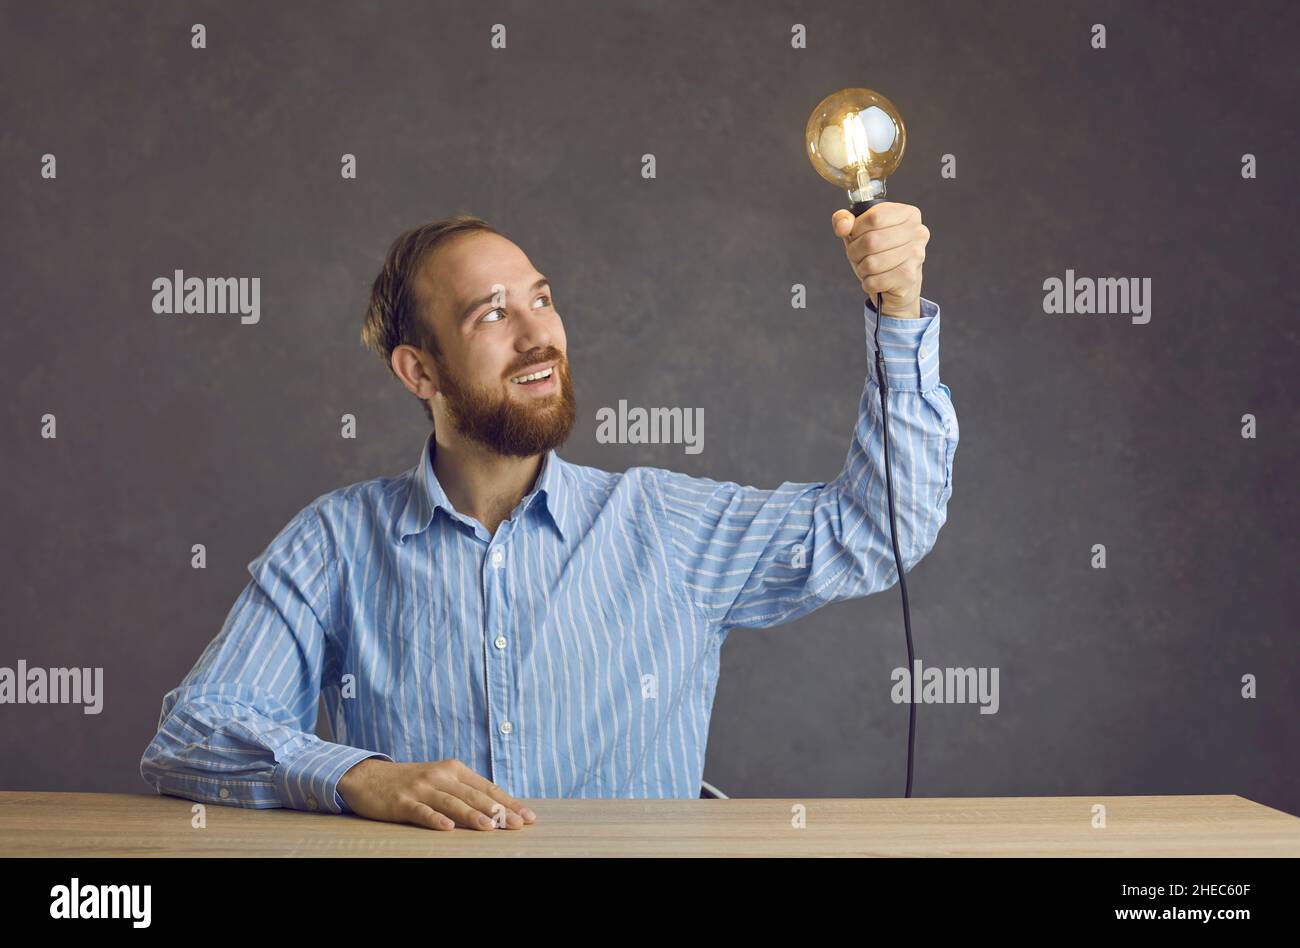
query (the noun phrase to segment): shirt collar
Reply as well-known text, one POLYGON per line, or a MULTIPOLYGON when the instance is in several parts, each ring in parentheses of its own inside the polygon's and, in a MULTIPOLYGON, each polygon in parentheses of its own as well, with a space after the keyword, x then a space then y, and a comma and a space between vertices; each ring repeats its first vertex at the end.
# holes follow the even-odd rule
MULTIPOLYGON (((425 441, 418 464, 406 474, 408 486, 405 504, 396 522, 397 541, 402 543, 407 536, 417 534, 428 528, 437 509, 441 508, 449 514, 456 512, 435 474, 433 466, 433 453, 436 448, 435 436, 432 432, 425 441)), ((565 494, 566 478, 564 469, 566 464, 553 449, 546 452, 534 489, 521 500, 523 507, 539 506, 544 507, 562 539, 570 536, 573 530, 569 499, 565 494)))

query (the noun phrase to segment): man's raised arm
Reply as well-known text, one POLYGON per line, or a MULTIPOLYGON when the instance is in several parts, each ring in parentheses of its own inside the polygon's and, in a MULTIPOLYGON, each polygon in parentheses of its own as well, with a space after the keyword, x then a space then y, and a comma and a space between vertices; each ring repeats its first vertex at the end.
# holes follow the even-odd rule
POLYGON ((827 603, 882 591, 898 581, 891 540, 882 439, 883 422, 875 363, 875 328, 880 318, 880 342, 886 365, 890 448, 899 549, 907 572, 932 548, 946 519, 959 429, 949 389, 939 379, 940 307, 920 296, 919 240, 921 259, 928 234, 915 207, 879 204, 858 218, 851 231, 837 215, 837 231, 866 293, 883 293, 881 318, 869 302, 865 307, 866 377, 845 465, 834 481, 818 483, 785 483, 772 491, 655 469, 651 480, 662 514, 665 552, 685 597, 716 627, 767 627, 791 621, 827 603))

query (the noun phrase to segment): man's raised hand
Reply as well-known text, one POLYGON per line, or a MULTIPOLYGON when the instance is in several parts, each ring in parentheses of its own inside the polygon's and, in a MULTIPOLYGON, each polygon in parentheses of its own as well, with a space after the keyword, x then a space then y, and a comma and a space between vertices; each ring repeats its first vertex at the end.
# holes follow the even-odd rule
POLYGON ((883 294, 879 311, 885 315, 906 318, 919 318, 923 260, 930 234, 929 228, 923 225, 919 208, 898 202, 886 201, 873 206, 856 218, 846 209, 837 210, 832 219, 833 232, 843 240, 847 257, 862 288, 875 304, 876 294, 883 294))

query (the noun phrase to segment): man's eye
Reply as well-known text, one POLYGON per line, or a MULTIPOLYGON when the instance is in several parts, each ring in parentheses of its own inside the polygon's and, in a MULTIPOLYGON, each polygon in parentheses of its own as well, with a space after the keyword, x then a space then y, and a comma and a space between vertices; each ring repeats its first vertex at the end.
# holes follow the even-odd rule
MULTIPOLYGON (((486 312, 479 320, 481 322, 494 322, 504 318, 504 310, 500 307, 486 312), (499 318, 488 318, 494 314, 499 314, 499 318)), ((548 307, 552 305, 551 296, 543 294, 538 297, 534 302, 545 301, 544 306, 548 307)))

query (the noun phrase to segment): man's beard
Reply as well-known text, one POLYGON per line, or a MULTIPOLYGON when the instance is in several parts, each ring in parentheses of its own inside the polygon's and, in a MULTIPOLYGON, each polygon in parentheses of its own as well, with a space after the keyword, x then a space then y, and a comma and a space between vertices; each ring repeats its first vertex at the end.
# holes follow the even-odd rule
MULTIPOLYGON (((504 456, 531 457, 560 446, 567 438, 576 420, 576 405, 567 360, 563 353, 552 347, 530 361, 531 366, 554 360, 560 390, 544 398, 530 398, 530 403, 521 402, 493 388, 484 388, 466 383, 436 356, 442 391, 453 426, 461 434, 504 456)), ((524 374, 529 370, 526 365, 511 374, 524 374)))

